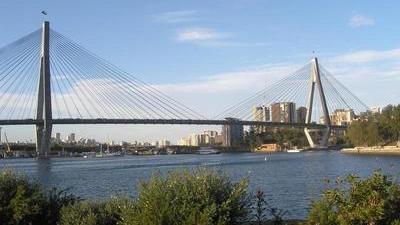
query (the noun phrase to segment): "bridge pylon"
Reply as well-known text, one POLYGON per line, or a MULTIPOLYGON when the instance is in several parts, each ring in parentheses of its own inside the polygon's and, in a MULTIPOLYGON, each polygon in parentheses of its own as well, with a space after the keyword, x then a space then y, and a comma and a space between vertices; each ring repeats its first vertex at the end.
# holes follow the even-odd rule
POLYGON ((312 113, 314 100, 315 90, 316 86, 319 93, 323 114, 324 119, 323 123, 326 127, 322 129, 312 129, 305 127, 304 131, 308 141, 311 148, 324 148, 328 146, 328 142, 331 132, 331 123, 330 119, 324 91, 321 81, 319 63, 318 65, 318 60, 316 57, 311 60, 311 71, 310 84, 307 103, 306 124, 310 124, 312 121, 312 113), (322 130, 322 136, 319 145, 315 143, 310 133, 314 132, 318 132, 322 130))
POLYGON ((46 158, 49 156, 51 145, 52 123, 52 113, 51 98, 50 59, 49 51, 50 31, 50 26, 48 21, 44 21, 42 27, 41 50, 40 60, 39 81, 38 86, 37 113, 36 136, 36 147, 37 153, 39 158, 46 158))

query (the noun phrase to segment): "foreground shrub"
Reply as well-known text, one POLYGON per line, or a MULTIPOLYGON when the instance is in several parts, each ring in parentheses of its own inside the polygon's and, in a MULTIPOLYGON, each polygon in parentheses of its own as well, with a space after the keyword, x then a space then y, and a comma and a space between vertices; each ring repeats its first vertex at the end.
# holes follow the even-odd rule
POLYGON ((50 190, 46 196, 46 204, 43 208, 44 211, 47 224, 57 224, 60 218, 60 213, 61 209, 65 206, 71 205, 81 200, 81 199, 67 192, 69 190, 62 190, 60 191, 55 188, 54 188, 50 190))
POLYGON ((42 189, 40 185, 35 182, 29 182, 26 176, 17 174, 9 170, 5 170, 0 173, 0 224, 9 225, 29 224, 34 225, 56 225, 59 219, 59 212, 62 207, 78 200, 75 196, 67 194, 63 191, 57 191, 57 189, 52 189, 47 193, 42 189))
POLYGON ((213 171, 200 169, 193 172, 186 171, 180 172, 171 172, 166 177, 160 176, 153 176, 150 181, 141 183, 139 187, 139 195, 136 201, 134 211, 122 211, 121 220, 123 225, 150 225, 167 224, 171 225, 210 224, 235 224, 241 221, 247 217, 249 213, 249 200, 247 192, 247 179, 233 184, 226 175, 213 171))
POLYGON ((63 207, 61 211, 60 225, 116 225, 120 220, 121 210, 133 212, 133 208, 127 206, 132 206, 132 201, 127 199, 117 198, 112 198, 106 201, 83 201, 63 207))
POLYGON ((9 170, 7 170, 0 173, 0 224, 9 225, 41 224, 43 209, 45 205, 45 197, 39 185, 29 183, 28 179, 24 176, 16 174, 9 170))
POLYGON ((307 223, 325 225, 341 224, 345 225, 350 224, 370 225, 396 224, 400 223, 400 185, 394 182, 388 177, 376 171, 372 176, 364 180, 354 176, 349 176, 344 180, 338 180, 335 188, 325 191, 320 201, 313 203, 308 219, 307 223))

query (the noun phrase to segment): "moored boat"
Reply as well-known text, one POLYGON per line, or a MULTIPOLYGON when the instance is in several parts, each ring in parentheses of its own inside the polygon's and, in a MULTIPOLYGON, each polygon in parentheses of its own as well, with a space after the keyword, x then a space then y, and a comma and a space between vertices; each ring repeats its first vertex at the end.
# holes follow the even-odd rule
POLYGON ((197 152, 197 154, 205 155, 214 154, 219 154, 220 152, 219 150, 211 148, 202 148, 204 147, 200 148, 197 152))

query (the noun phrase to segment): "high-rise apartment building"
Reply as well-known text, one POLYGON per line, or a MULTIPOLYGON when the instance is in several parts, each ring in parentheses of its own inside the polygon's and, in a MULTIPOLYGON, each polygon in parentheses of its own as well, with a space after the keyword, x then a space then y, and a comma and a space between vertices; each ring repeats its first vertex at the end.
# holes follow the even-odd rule
MULTIPOLYGON (((265 106, 255 106, 252 111, 253 121, 270 121, 270 108, 265 106)), ((254 126, 254 131, 257 133, 261 133, 266 131, 266 126, 254 126)))
POLYGON ((253 121, 270 121, 270 111, 269 107, 263 106, 254 106, 252 112, 253 117, 253 121))
POLYGON ((305 107, 299 107, 296 111, 296 122, 299 123, 304 123, 306 122, 307 108, 305 107))
POLYGON ((61 143, 61 134, 60 133, 56 133, 56 138, 55 138, 57 143, 61 143))
POLYGON ((77 141, 76 140, 75 133, 70 133, 68 136, 68 141, 69 143, 73 143, 77 141))
MULTIPOLYGON (((230 124, 228 125, 223 125, 222 130, 222 140, 223 146, 228 147, 236 146, 242 143, 243 139, 243 125, 235 124, 230 124)), ((233 121, 237 121, 240 119, 234 118, 226 118, 226 120, 233 121)))
POLYGON ((296 122, 295 117, 296 108, 294 102, 277 102, 279 103, 275 103, 271 104, 271 112, 272 122, 292 123, 296 122))

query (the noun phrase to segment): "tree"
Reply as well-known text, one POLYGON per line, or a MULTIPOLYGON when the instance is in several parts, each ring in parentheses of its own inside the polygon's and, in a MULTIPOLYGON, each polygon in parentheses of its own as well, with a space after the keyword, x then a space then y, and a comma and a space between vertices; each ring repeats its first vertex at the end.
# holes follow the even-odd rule
POLYGON ((221 225, 236 224, 248 217, 250 200, 247 193, 247 180, 243 180, 236 183, 232 183, 227 175, 208 170, 201 169, 193 172, 186 170, 182 172, 172 172, 165 176, 154 176, 147 182, 142 182, 139 188, 139 194, 135 204, 135 211, 123 211, 121 217, 121 224, 126 225, 133 225, 138 224, 149 225, 166 224, 175 225, 194 224, 198 225, 207 224, 216 224, 221 225))
POLYGON ((339 179, 336 183, 336 187, 325 191, 321 199, 313 203, 307 222, 307 224, 334 225, 338 224, 341 225, 353 224, 378 225, 393 224, 398 222, 400 218, 400 185, 394 182, 387 176, 377 171, 368 178, 363 180, 356 176, 350 175, 344 180, 339 179))

